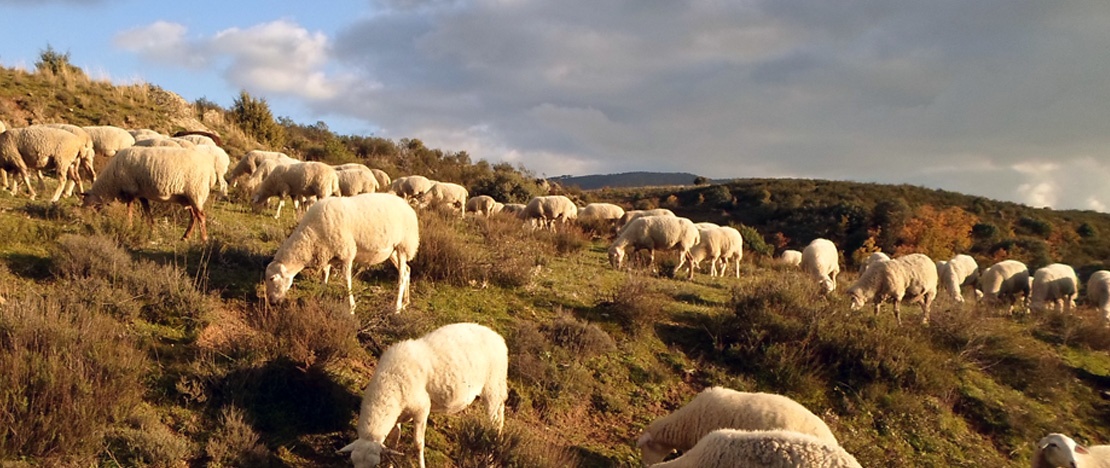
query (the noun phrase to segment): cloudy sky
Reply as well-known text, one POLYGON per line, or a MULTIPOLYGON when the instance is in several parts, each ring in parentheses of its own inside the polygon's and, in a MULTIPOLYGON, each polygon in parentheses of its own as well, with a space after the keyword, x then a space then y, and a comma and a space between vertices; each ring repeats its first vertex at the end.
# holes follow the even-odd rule
POLYGON ((228 107, 241 88, 269 100, 275 112, 308 124, 322 119, 340 133, 419 138, 431 147, 467 151, 475 158, 519 163, 541 175, 609 173, 639 170, 691 172, 711 177, 798 177, 916 184, 1041 206, 1107 211, 1110 204, 1110 3, 1105 0, 934 0, 917 2, 889 0, 456 0, 147 2, 107 0, 0 0, 0 65, 30 67, 47 44, 71 54, 71 61, 96 76, 118 82, 147 81, 193 100, 202 96, 228 107))

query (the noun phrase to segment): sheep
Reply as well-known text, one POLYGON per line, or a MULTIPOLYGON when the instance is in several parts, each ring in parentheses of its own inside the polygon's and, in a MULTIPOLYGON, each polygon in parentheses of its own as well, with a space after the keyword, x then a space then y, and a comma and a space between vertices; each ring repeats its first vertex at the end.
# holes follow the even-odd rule
POLYGON ((1110 468, 1110 445, 1102 445, 1087 447, 1078 444, 1068 436, 1058 433, 1051 433, 1044 437, 1038 442, 1032 458, 1031 468, 1110 468))
POLYGON ((278 164, 262 181, 252 196, 252 204, 259 209, 270 197, 279 196, 279 204, 274 216, 276 220, 280 215, 280 211, 284 204, 284 198, 288 196, 295 201, 313 197, 317 200, 340 194, 339 182, 337 173, 330 165, 320 162, 299 162, 290 164, 278 164))
POLYGON ((886 254, 882 252, 873 252, 860 264, 859 271, 862 275, 870 265, 881 261, 890 260, 890 257, 886 254))
POLYGON ((890 260, 877 262, 868 267, 860 277, 846 292, 851 300, 851 310, 857 310, 870 301, 875 304, 875 311, 878 315, 883 302, 889 300, 893 302, 894 314, 897 322, 901 325, 900 312, 900 302, 905 299, 912 303, 920 303, 923 310, 922 324, 928 324, 931 305, 937 293, 938 277, 934 261, 924 254, 916 253, 890 260))
POLYGON ((183 134, 179 133, 172 136, 175 138, 191 142, 198 146, 204 145, 219 146, 217 142, 209 136, 196 133, 183 134))
POLYGON ((186 207, 192 217, 182 239, 187 239, 199 221, 202 241, 207 241, 206 218, 203 208, 216 177, 210 158, 196 150, 177 148, 155 148, 132 147, 120 151, 110 160, 88 192, 82 194, 84 206, 97 206, 116 199, 126 202, 128 206, 128 222, 132 221, 133 203, 138 198, 146 215, 151 219, 149 200, 178 203, 186 207))
POLYGON ((736 278, 740 278, 740 263, 743 257, 743 250, 744 240, 740 232, 736 229, 729 226, 725 226, 720 228, 725 233, 727 241, 722 250, 719 259, 721 263, 721 276, 724 276, 726 270, 729 262, 735 262, 735 274, 736 278))
POLYGON ((461 185, 453 183, 436 181, 422 196, 420 204, 425 207, 436 208, 442 206, 446 206, 459 211, 460 216, 466 214, 464 210, 469 194, 468 190, 461 185))
POLYGON ((780 255, 778 259, 780 263, 785 265, 792 266, 800 266, 801 264, 803 255, 801 251, 795 250, 784 250, 780 255))
POLYGON ((717 263, 730 240, 727 234, 723 231, 721 227, 716 225, 706 225, 711 223, 698 223, 693 226, 698 230, 699 240, 690 250, 691 269, 700 268, 701 261, 708 260, 709 264, 710 276, 717 276, 717 263))
MULTIPOLYGON (((276 168, 280 166, 286 166, 292 164, 299 163, 302 161, 290 158, 288 159, 269 159, 261 160, 243 185, 244 189, 247 193, 253 193, 263 181, 276 168)), ((299 206, 299 200, 295 200, 296 206, 299 206)))
POLYGON ((111 126, 85 126, 84 129, 89 135, 92 141, 95 155, 105 160, 112 157, 119 151, 135 144, 135 138, 126 130, 122 128, 111 126))
MULTIPOLYGON (((194 148, 202 153, 208 155, 211 159, 218 178, 215 187, 223 197, 227 196, 228 185, 226 180, 226 176, 230 162, 229 155, 220 146, 205 144, 197 144, 194 148)), ((192 136, 201 136, 199 135, 189 135, 192 136)))
POLYGON ((519 217, 521 213, 523 213, 526 208, 526 205, 517 203, 506 203, 505 205, 504 203, 500 212, 519 217))
POLYGON ((266 299, 270 303, 280 303, 291 286, 295 276, 306 267, 322 267, 325 285, 329 281, 331 266, 343 269, 352 315, 356 307, 352 291, 352 267, 355 260, 362 264, 375 265, 389 259, 398 271, 398 291, 394 312, 401 312, 410 301, 409 289, 411 269, 408 263, 416 256, 419 246, 419 226, 415 212, 404 200, 391 194, 369 193, 351 197, 329 198, 320 201, 308 209, 294 230, 282 244, 265 270, 266 299))
POLYGON ((995 264, 983 271, 979 279, 979 292, 988 303, 1004 301, 1009 304, 1009 313, 1013 312, 1015 302, 1019 297, 1025 300, 1029 299, 1031 287, 1031 277, 1028 269, 1025 264, 1015 260, 1005 260, 995 264))
POLYGON ((500 432, 504 424, 504 411, 507 395, 508 349, 503 338, 495 330, 473 323, 455 323, 438 328, 418 339, 402 341, 391 346, 383 353, 363 394, 357 426, 358 439, 341 449, 339 453, 349 453, 355 468, 367 468, 379 465, 382 451, 398 454, 384 445, 385 439, 400 421, 410 417, 414 423, 413 436, 420 467, 425 467, 424 445, 428 417, 431 411, 452 414, 465 410, 478 396, 482 399, 487 416, 500 432))
POLYGON ((478 215, 487 217, 491 215, 497 203, 493 198, 487 195, 479 195, 470 198, 466 203, 465 212, 468 213, 474 213, 478 215))
POLYGON ((169 138, 169 136, 150 129, 132 129, 128 131, 133 137, 137 142, 149 139, 160 139, 169 138))
POLYGON ((617 205, 609 203, 590 203, 578 211, 578 220, 580 224, 593 226, 600 230, 600 228, 614 233, 618 222, 625 215, 625 210, 621 207, 617 205))
POLYGON ((1075 299, 1078 294, 1078 280, 1074 269, 1069 265, 1054 263, 1039 269, 1034 273, 1030 299, 1032 310, 1042 311, 1048 308, 1048 303, 1052 303, 1054 310, 1069 311, 1076 306, 1075 299))
POLYGON ((669 216, 650 216, 638 218, 632 221, 613 242, 608 249, 608 255, 611 267, 620 270, 627 250, 630 246, 634 251, 643 250, 648 250, 650 255, 650 264, 654 264, 654 250, 675 250, 679 252, 679 263, 674 270, 678 272, 685 262, 691 262, 688 278, 692 280, 693 272, 691 249, 698 244, 700 237, 698 231, 689 219, 669 216))
POLYGON ((1104 324, 1110 327, 1110 271, 1104 270, 1099 270, 1092 274, 1088 280, 1087 285, 1087 292, 1089 302, 1097 307, 1099 312, 1103 314, 1104 324))
POLYGON ((706 435, 689 451, 675 459, 650 466, 658 468, 721 468, 744 467, 779 468, 811 467, 816 468, 862 468, 853 456, 838 445, 823 442, 811 436, 790 431, 747 431, 727 429, 719 429, 706 435))
POLYGON ((152 138, 137 139, 135 144, 132 146, 147 147, 173 147, 180 148, 195 149, 198 145, 191 141, 172 137, 150 137, 152 138))
POLYGON ((354 163, 335 166, 339 183, 340 191, 340 195, 346 197, 357 195, 364 193, 372 193, 377 192, 378 186, 378 182, 370 168, 362 164, 354 163))
POLYGON ((977 281, 979 277, 978 265, 972 257, 964 254, 960 254, 945 262, 937 262, 937 268, 940 285, 949 292, 952 299, 961 304, 965 302, 962 292, 962 286, 973 286, 977 281))
POLYGON ((391 183, 391 179, 389 175, 382 170, 375 168, 371 168, 371 169, 378 184, 378 191, 384 192, 389 190, 391 183))
POLYGON ((272 160, 283 161, 286 163, 300 162, 284 153, 271 151, 256 150, 252 150, 243 155, 227 175, 227 181, 236 185, 237 179, 242 176, 252 176, 255 172, 260 163, 266 160, 272 160))
POLYGON ((30 170, 41 170, 52 162, 57 170, 59 183, 51 199, 52 203, 57 202, 65 189, 67 182, 71 177, 76 178, 76 169, 75 164, 81 152, 85 149, 84 142, 74 134, 60 129, 41 126, 9 129, 0 134, 0 169, 14 171, 16 177, 12 184, 11 189, 13 195, 18 194, 20 179, 26 184, 31 199, 37 198, 37 194, 30 183, 30 170))
MULTIPOLYGON (((89 175, 90 181, 95 181, 96 175, 96 171, 94 166, 95 154, 94 144, 89 133, 83 128, 75 125, 62 123, 43 124, 43 126, 64 130, 73 134, 83 141, 83 148, 79 154, 76 164, 74 173, 76 177, 76 184, 83 193, 84 188, 80 173, 81 168, 89 175)), ((74 180, 70 180, 67 185, 66 196, 72 195, 74 186, 74 180)))
POLYGON ((495 201, 493 205, 490 210, 490 215, 496 214, 502 212, 504 208, 505 205, 503 203, 495 201))
POLYGON ((393 180, 388 191, 408 200, 419 200, 423 198, 424 193, 430 189, 433 183, 432 181, 423 176, 416 175, 401 177, 393 180))
POLYGON ((617 223, 618 229, 618 235, 629 223, 637 218, 645 216, 676 216, 671 210, 663 208, 658 209, 644 210, 633 210, 627 211, 619 218, 617 223))
POLYGON ((555 222, 564 224, 577 218, 577 207, 567 196, 557 195, 538 196, 531 199, 519 216, 523 219, 529 221, 533 228, 537 227, 555 229, 555 222))
POLYGON ((803 250, 802 255, 801 267, 804 272, 819 282, 827 295, 836 289, 836 278, 839 273, 839 254, 834 243, 826 239, 819 238, 814 240, 803 250))
POLYGON ((741 392, 721 387, 712 387, 702 391, 688 403, 670 414, 656 419, 646 427, 637 442, 645 466, 661 461, 674 450, 689 451, 704 435, 721 428, 748 430, 787 430, 812 436, 825 443, 836 446, 838 441, 823 420, 789 397, 777 394, 741 392))

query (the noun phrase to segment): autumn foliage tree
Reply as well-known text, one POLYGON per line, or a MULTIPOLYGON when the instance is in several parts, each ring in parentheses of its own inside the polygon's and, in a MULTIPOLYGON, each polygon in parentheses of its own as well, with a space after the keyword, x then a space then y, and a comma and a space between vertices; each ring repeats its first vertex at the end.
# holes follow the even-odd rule
POLYGON ((923 253, 937 260, 950 258, 956 254, 965 252, 972 246, 972 227, 980 221, 978 217, 954 206, 939 210, 930 205, 924 205, 915 210, 913 217, 906 221, 899 233, 899 244, 895 250, 896 254, 923 253))

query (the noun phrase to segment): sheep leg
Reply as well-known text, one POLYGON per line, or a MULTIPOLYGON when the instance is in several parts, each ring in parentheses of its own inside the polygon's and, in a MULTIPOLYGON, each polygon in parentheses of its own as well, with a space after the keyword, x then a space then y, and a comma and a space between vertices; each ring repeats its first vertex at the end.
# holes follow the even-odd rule
POLYGON ((930 318, 931 304, 935 298, 935 294, 926 293, 923 297, 921 303, 923 311, 923 316, 922 323, 928 325, 930 318))
POLYGON ((182 240, 188 239, 192 232, 195 226, 197 218, 195 210, 191 206, 187 206, 186 209, 190 214, 190 221, 188 226, 182 238, 182 240))
POLYGON ((430 406, 427 406, 419 410, 419 414, 414 415, 414 442, 417 449, 420 468, 425 468, 424 448, 425 442, 425 433, 430 410, 430 406))
POLYGON ((343 271, 344 271, 348 296, 348 300, 350 308, 350 313, 354 315, 355 307, 355 300, 353 296, 352 285, 353 257, 344 261, 343 271))
POLYGON ((280 198, 279 197, 279 201, 277 209, 274 216, 275 219, 279 218, 281 209, 284 205, 284 197, 280 198))
POLYGON ((58 168, 59 176, 58 174, 59 183, 51 199, 51 203, 56 203, 61 197, 66 188, 66 186, 69 181, 68 174, 71 168, 66 168, 63 170, 62 168, 58 168))
POLYGON ((329 281, 331 269, 332 266, 330 262, 325 264, 322 268, 323 278, 323 282, 326 286, 327 285, 329 281))
POLYGON ((149 200, 145 198, 138 198, 142 209, 142 215, 145 216, 146 220, 149 225, 153 226, 154 223, 153 214, 150 207, 149 200))
POLYGON ((902 324, 900 317, 900 302, 901 302, 899 298, 895 297, 893 301, 894 316, 895 316, 897 324, 900 325, 902 324))
POLYGON ((201 235, 202 241, 206 242, 208 241, 208 237, 206 225, 206 215, 204 211, 198 207, 194 209, 194 215, 200 223, 201 235))
MULTIPOLYGON (((25 184, 29 193, 29 198, 34 201, 37 197, 37 193, 34 189, 31 183, 29 175, 25 172, 23 172, 22 177, 25 184)), ((18 192, 18 180, 15 184, 15 188, 13 188, 13 195, 16 195, 18 192)))

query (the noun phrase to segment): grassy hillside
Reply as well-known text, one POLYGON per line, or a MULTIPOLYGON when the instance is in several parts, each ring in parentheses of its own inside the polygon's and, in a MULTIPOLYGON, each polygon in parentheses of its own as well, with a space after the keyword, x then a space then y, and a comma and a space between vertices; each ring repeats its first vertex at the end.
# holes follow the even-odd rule
MULTIPOLYGON (((127 224, 123 206, 84 210, 72 198, 55 205, 4 194, 0 197, 0 364, 0 464, 18 466, 349 466, 335 451, 353 439, 360 395, 382 351, 391 344, 458 320, 479 322, 502 332, 510 347, 510 394, 505 435, 497 436, 473 409, 456 416, 434 415, 428 428, 429 466, 639 466, 634 441, 643 427, 710 385, 787 394, 819 414, 864 466, 1027 466, 1033 442, 1048 432, 1070 432, 1078 441, 1106 442, 1110 404, 1099 395, 1110 389, 1110 334, 1087 305, 1072 314, 1005 315, 1005 311, 938 300, 931 325, 918 325, 916 307, 905 307, 906 324, 898 327, 891 316, 851 311, 841 293, 825 298, 800 273, 748 252, 740 278, 673 279, 673 260, 666 259, 660 273, 613 271, 606 260, 607 242, 573 228, 557 233, 529 231, 512 218, 474 219, 421 211, 421 248, 413 267, 413 305, 401 315, 391 313, 397 275, 389 266, 360 267, 356 273, 357 315, 348 314, 341 284, 322 285, 318 271, 305 271, 296 279, 289 304, 269 308, 259 297, 262 269, 296 223, 291 209, 276 220, 246 207, 243 193, 209 203, 209 243, 178 241, 189 216, 179 208, 157 207, 154 222, 127 224)), ((694 219, 747 224, 752 247, 768 252, 801 244, 816 235, 827 235, 848 248, 884 246, 887 250, 944 249, 962 234, 924 227, 967 228, 969 247, 982 261, 1001 252, 1025 256, 1040 239, 1045 255, 1089 266, 1105 259, 1099 233, 1110 233, 1107 216, 1082 212, 1053 212, 919 188, 817 181, 752 180, 711 187, 572 193, 576 198, 617 200, 630 207, 669 206, 694 219)), ((341 157, 384 162, 395 177, 409 168, 438 172, 483 193, 529 194, 527 174, 470 162, 466 155, 427 149, 417 139, 392 142, 333 135, 325 127, 285 123, 285 145, 328 160, 341 157)), ((50 77, 9 70, 3 79, 22 80, 40 96, 50 77)), ((410 424, 396 447, 408 455, 388 460, 396 466, 414 466, 410 424)), ((0 93, 4 120, 35 105, 0 93)), ((220 132, 258 143, 220 110, 204 106, 225 119, 220 132)), ((195 105, 178 115, 148 101, 139 107, 174 118, 195 118, 195 105)), ((75 115, 44 106, 35 121, 65 121, 75 115)), ((82 81, 56 93, 90 94, 82 81)), ((89 97, 84 106, 105 109, 117 105, 89 97)), ((120 123, 126 126, 156 126, 153 120, 120 123)), ((91 114, 78 123, 109 123, 91 114)), ((846 267, 841 289, 855 277, 846 267)))

